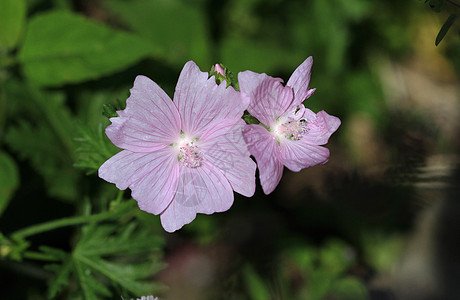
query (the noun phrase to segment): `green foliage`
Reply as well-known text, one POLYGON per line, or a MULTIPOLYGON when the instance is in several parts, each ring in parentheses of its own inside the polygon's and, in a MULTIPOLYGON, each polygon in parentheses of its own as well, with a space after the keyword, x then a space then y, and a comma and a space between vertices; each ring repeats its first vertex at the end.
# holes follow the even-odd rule
POLYGON ((251 300, 259 300, 270 299, 270 293, 268 287, 266 283, 264 283, 263 278, 259 275, 257 273, 254 268, 249 265, 245 267, 243 272, 244 280, 247 289, 251 300))
POLYGON ((45 93, 37 89, 21 85, 21 82, 10 82, 6 90, 6 100, 8 104, 23 112, 26 117, 15 120, 16 124, 9 127, 6 133, 5 140, 9 147, 17 153, 21 159, 30 161, 35 170, 45 178, 49 194, 67 200, 72 200, 76 196, 78 172, 71 166, 73 159, 75 145, 73 140, 74 132, 73 118, 68 108, 65 104, 65 99, 63 93, 45 93), (21 99, 18 104, 17 99, 21 99))
POLYGON ((362 240, 364 255, 366 262, 379 272, 387 272, 391 271, 396 264, 396 259, 401 252, 403 248, 403 236, 396 234, 386 234, 379 232, 369 232, 363 235, 362 240))
POLYGON ((349 270, 356 264, 356 258, 353 249, 347 244, 340 240, 332 239, 320 247, 305 245, 291 246, 287 252, 282 256, 281 265, 281 271, 282 273, 280 286, 290 286, 293 274, 299 274, 302 279, 300 289, 291 291, 292 294, 287 297, 289 299, 301 299, 316 300, 332 298, 333 299, 368 299, 368 294, 364 285, 359 279, 348 274, 349 270))
POLYGON ((8 238, 1 233, 0 234, 0 259, 4 260, 5 259, 9 258, 16 261, 22 261, 23 257, 23 253, 30 245, 30 243, 22 239, 14 240, 8 238))
POLYGON ((16 164, 14 160, 6 153, 0 150, 0 217, 8 205, 11 198, 14 192, 19 185, 19 172, 16 164))
POLYGON ((118 0, 105 1, 107 8, 113 12, 115 16, 131 29, 150 42, 153 48, 155 57, 176 65, 181 65, 188 60, 192 59, 199 65, 205 66, 212 64, 209 60, 209 33, 203 11, 200 6, 192 6, 187 1, 171 0, 166 1, 162 0, 145 1, 141 0, 128 1, 118 0))
MULTIPOLYGON (((435 39, 435 44, 437 47, 444 38, 451 27, 455 22, 458 16, 458 13, 450 13, 449 16, 443 24, 435 39)), ((450 1, 449 2, 450 5, 446 5, 446 1, 444 0, 426 0, 425 3, 428 3, 432 10, 438 13, 450 6, 451 7, 456 7, 457 9, 460 8, 460 4, 450 1)))
POLYGON ((447 33, 457 18, 459 16, 456 14, 450 14, 450 15, 444 23, 437 36, 435 41, 435 45, 438 46, 441 41, 442 41, 444 37, 447 33))
MULTIPOLYGON (((33 273, 7 260, 21 261, 45 268, 50 276, 34 282, 30 290, 7 287, 5 298, 37 299, 38 295, 53 299, 113 299, 155 294, 163 288, 153 276, 164 266, 160 252, 165 242, 155 234, 162 231, 159 218, 143 212, 126 201, 127 192, 122 192, 95 176, 85 176, 81 169, 94 174, 102 163, 119 150, 105 137, 104 130, 124 104, 136 74, 147 74, 167 91, 173 91, 181 66, 192 58, 203 69, 217 62, 223 62, 235 75, 226 71, 227 82, 237 89, 237 72, 250 69, 287 79, 297 65, 311 54, 315 60, 311 85, 318 90, 305 104, 314 111, 325 110, 341 118, 345 127, 348 117, 365 112, 378 126, 392 121, 381 91, 380 66, 376 57, 396 61, 412 50, 412 16, 417 13, 416 4, 396 0, 382 1, 358 0, 320 0, 298 1, 263 0, 210 1, 204 0, 112 0, 90 1, 52 0, 0 0, 0 142, 5 149, 0 150, 0 214, 9 206, 1 218, 0 255, 3 264, 18 274, 22 286, 33 273), (45 234, 48 230, 76 224, 64 231, 45 234), (34 231, 44 233, 28 240, 34 231), (91 207, 99 213, 90 215, 91 207)), ((339 205, 337 219, 323 212, 298 205, 298 199, 287 199, 280 188, 269 200, 241 201, 237 196, 231 212, 214 217, 203 216, 170 237, 168 249, 172 255, 190 240, 207 250, 209 246, 224 249, 225 256, 244 260, 247 250, 235 254, 233 250, 245 246, 245 234, 251 234, 248 248, 273 225, 282 237, 289 235, 305 241, 305 228, 325 241, 322 245, 290 244, 262 253, 260 259, 274 261, 274 279, 254 259, 234 273, 241 275, 241 290, 231 291, 234 299, 287 299, 291 300, 340 299, 368 299, 363 279, 352 275, 363 269, 379 272, 390 272, 402 247, 401 235, 371 232, 360 239, 354 230, 365 222, 339 221, 350 212, 339 205), (238 225, 258 229, 238 232, 218 226, 234 217, 238 225), (271 210, 277 211, 273 224, 253 225, 253 221, 271 210), (334 238, 336 232, 360 240, 352 245, 334 238), (251 218, 241 223, 239 211, 250 211, 251 218)), ((456 67, 460 70, 458 39, 444 43, 456 67)), ((454 27, 455 18, 451 15, 440 30, 436 44, 454 27)), ((444 0, 427 0, 436 12, 454 8, 444 0)), ((260 122, 246 113, 243 120, 251 124, 260 122)), ((363 187, 366 197, 377 190, 373 187, 363 187)), ((338 157, 346 158, 340 146, 334 145, 338 157)), ((316 194, 308 190, 308 203, 316 194)), ((329 188, 337 188, 338 183, 332 180, 329 188)), ((344 168, 353 168, 350 158, 344 168)), ((358 198, 353 192, 353 203, 360 203, 358 198)), ((218 74, 215 79, 221 83, 224 78, 218 74)), ((278 238, 271 231, 268 240, 278 238)), ((265 241, 279 246, 277 241, 265 241)), ((311 186, 318 184, 315 177, 311 186)))
POLYGON ((114 297, 113 292, 103 284, 108 280, 121 289, 121 294, 139 295, 156 293, 164 287, 148 279, 164 267, 163 263, 158 262, 157 254, 164 241, 157 236, 153 236, 144 228, 140 228, 136 221, 132 221, 123 225, 115 224, 106 224, 102 225, 94 223, 83 227, 82 235, 72 253, 67 253, 61 250, 47 247, 40 247, 42 253, 58 258, 62 264, 50 264, 45 267, 56 275, 49 282, 48 297, 53 298, 62 293, 64 288, 68 288, 71 278, 76 279, 81 289, 84 299, 97 299, 114 297))
POLYGON ((77 157, 76 162, 73 166, 88 170, 88 174, 94 173, 103 163, 117 152, 116 147, 109 141, 104 132, 105 126, 100 123, 97 129, 85 127, 81 125, 78 125, 78 137, 74 140, 80 144, 76 151, 77 157))
POLYGON ((68 83, 75 83, 107 75, 124 68, 151 54, 151 46, 135 35, 111 29, 103 24, 95 22, 73 13, 61 11, 54 11, 36 16, 30 20, 24 43, 19 55, 25 73, 30 81, 37 85, 56 86, 68 83))
POLYGON ((24 19, 26 11, 26 5, 25 0, 2 0, 0 3, 0 55, 2 48, 8 48, 6 49, 14 48, 17 44, 21 36, 22 30, 24 23, 24 19))

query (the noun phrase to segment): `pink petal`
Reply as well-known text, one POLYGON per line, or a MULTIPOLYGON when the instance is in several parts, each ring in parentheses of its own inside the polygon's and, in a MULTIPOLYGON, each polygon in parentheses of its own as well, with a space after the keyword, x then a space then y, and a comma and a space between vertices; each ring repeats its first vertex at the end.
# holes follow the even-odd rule
POLYGON ((298 66, 289 79, 286 85, 294 89, 294 100, 291 106, 294 108, 301 104, 304 100, 308 98, 314 93, 316 89, 309 89, 310 80, 311 76, 311 71, 313 62, 313 58, 310 56, 300 65, 298 66))
POLYGON ((244 94, 237 92, 231 87, 226 88, 226 84, 224 83, 217 85, 214 77, 208 78, 208 73, 200 71, 198 67, 193 61, 189 61, 185 65, 179 77, 174 96, 174 102, 177 106, 182 120, 182 130, 188 135, 198 137, 214 122, 227 118, 240 118, 247 107, 249 103, 249 98, 244 94))
POLYGON ((242 131, 245 125, 244 121, 240 119, 236 121, 226 119, 209 128, 203 134, 200 140, 200 148, 204 153, 206 159, 220 170, 229 181, 234 191, 247 197, 251 197, 255 191, 255 175, 256 165, 253 160, 249 157, 250 155, 243 137, 242 131))
POLYGON ((138 152, 150 152, 156 149, 159 149, 173 142, 180 135, 180 116, 174 104, 164 91, 154 82, 145 76, 137 76, 134 83, 134 87, 130 90, 131 94, 127 101, 127 105, 125 110, 119 112, 119 117, 111 118, 112 124, 106 128, 106 133, 109 138, 117 147, 128 150, 138 152))
POLYGON ((161 215, 161 223, 165 230, 169 232, 173 232, 181 228, 195 219, 197 213, 211 214, 215 212, 222 212, 227 210, 233 205, 233 191, 228 181, 218 169, 211 164, 204 162, 202 166, 195 168, 188 168, 181 165, 177 191, 174 199, 168 207, 161 215))
POLYGON ((268 195, 273 191, 280 182, 283 172, 283 166, 278 158, 279 152, 279 146, 274 136, 262 126, 253 124, 254 125, 246 125, 243 131, 245 141, 246 141, 249 150, 256 160, 259 173, 260 180, 264 193, 268 195))
POLYGON ((329 150, 326 148, 320 146, 308 144, 302 140, 293 140, 283 139, 282 141, 280 154, 279 156, 281 163, 292 171, 297 172, 304 168, 311 167, 316 165, 323 164, 327 162, 329 157, 329 150))
POLYGON ((331 135, 337 130, 341 123, 340 119, 334 116, 332 116, 323 111, 318 112, 316 115, 310 110, 306 109, 304 116, 308 123, 308 131, 306 135, 301 139, 309 144, 318 145, 323 145, 327 143, 331 135))
POLYGON ((245 71, 238 74, 238 79, 241 92, 248 94, 250 98, 250 103, 248 107, 248 111, 252 116, 256 117, 259 121, 268 126, 272 126, 278 117, 285 113, 287 109, 291 106, 293 99, 293 92, 292 88, 282 86, 282 79, 270 77, 264 73, 262 74, 255 73, 251 71, 245 71))
POLYGON ((132 191, 132 197, 137 200, 141 209, 153 214, 159 214, 169 205, 174 195, 177 185, 177 181, 179 166, 177 162, 177 157, 168 145, 162 149, 149 153, 139 153, 126 150, 120 152, 105 162, 99 169, 99 176, 108 182, 115 183, 118 188, 123 190, 129 187, 132 191))

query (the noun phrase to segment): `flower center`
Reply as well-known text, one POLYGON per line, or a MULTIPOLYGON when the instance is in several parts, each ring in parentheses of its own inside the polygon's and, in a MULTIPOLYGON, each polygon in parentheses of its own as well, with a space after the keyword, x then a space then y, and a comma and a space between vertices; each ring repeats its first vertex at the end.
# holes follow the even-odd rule
POLYGON ((300 140, 304 135, 304 134, 308 132, 308 128, 307 121, 304 119, 299 119, 301 120, 287 122, 279 125, 278 126, 275 131, 278 135, 283 135, 285 138, 293 140, 300 140))
POLYGON ((182 140, 177 146, 179 151, 178 156, 178 161, 182 163, 185 167, 193 168, 201 166, 202 160, 203 160, 199 149, 195 142, 197 141, 195 140, 188 140, 182 139, 182 140))

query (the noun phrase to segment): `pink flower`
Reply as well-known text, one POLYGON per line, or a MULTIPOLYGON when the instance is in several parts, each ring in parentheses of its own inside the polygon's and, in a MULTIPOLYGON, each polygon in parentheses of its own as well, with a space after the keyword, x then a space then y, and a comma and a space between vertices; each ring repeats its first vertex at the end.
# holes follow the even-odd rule
POLYGON ((249 102, 249 98, 242 93, 236 92, 232 87, 226 88, 225 84, 217 85, 213 77, 209 78, 207 73, 201 71, 194 62, 189 61, 185 65, 179 77, 174 96, 174 101, 155 83, 145 76, 137 76, 125 109, 118 112, 119 117, 109 119, 113 123, 106 128, 106 134, 115 145, 123 150, 105 162, 99 169, 99 176, 109 182, 114 183, 121 190, 130 188, 134 199, 138 201, 140 209, 156 215, 160 214, 162 225, 166 231, 172 232, 191 222, 195 218, 197 213, 209 214, 228 210, 233 202, 233 190, 248 197, 253 195, 255 190, 255 164, 251 159, 242 135, 244 124, 241 117, 249 102))
POLYGON ((262 125, 251 124, 245 126, 244 136, 251 154, 255 157, 259 171, 261 184, 265 194, 271 193, 276 187, 281 179, 283 171, 283 165, 293 171, 297 172, 304 168, 326 163, 329 157, 329 149, 319 146, 326 144, 331 134, 337 130, 341 123, 338 118, 321 111, 317 115, 303 106, 302 102, 313 94, 316 89, 309 89, 313 60, 310 56, 295 70, 284 87, 282 79, 247 71, 238 74, 240 90, 250 96, 250 104, 247 111, 260 121, 262 125))

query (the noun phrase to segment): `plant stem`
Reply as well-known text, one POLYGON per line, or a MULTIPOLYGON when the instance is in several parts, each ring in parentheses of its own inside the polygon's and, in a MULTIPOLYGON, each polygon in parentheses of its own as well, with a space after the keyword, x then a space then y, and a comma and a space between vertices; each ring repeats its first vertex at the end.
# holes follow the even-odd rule
POLYGON ((131 207, 133 203, 132 201, 127 201, 122 203, 112 211, 86 216, 81 216, 65 218, 60 219, 31 226, 14 232, 11 236, 13 240, 17 240, 24 239, 25 237, 51 230, 62 227, 92 222, 98 222, 107 219, 112 218, 122 213, 127 209, 131 207))
POLYGON ((58 261, 60 260, 56 257, 45 254, 38 252, 31 251, 27 251, 23 253, 23 257, 25 258, 38 260, 51 261, 58 261))

